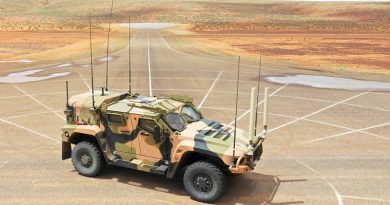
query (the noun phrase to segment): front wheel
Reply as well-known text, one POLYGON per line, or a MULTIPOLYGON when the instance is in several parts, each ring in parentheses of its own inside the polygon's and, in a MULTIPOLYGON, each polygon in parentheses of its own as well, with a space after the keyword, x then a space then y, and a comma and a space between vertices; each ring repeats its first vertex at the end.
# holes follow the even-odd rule
POLYGON ((81 175, 89 177, 93 177, 96 176, 101 173, 105 165, 104 157, 103 156, 99 148, 96 144, 87 141, 83 141, 83 142, 78 143, 74 148, 72 152, 72 162, 74 167, 81 175))
POLYGON ((196 162, 190 165, 186 170, 184 174, 183 180, 186 191, 192 198, 198 201, 203 202, 210 203, 216 201, 220 197, 223 192, 225 188, 225 184, 226 178, 223 172, 216 166, 210 162, 200 161, 201 162, 196 162))

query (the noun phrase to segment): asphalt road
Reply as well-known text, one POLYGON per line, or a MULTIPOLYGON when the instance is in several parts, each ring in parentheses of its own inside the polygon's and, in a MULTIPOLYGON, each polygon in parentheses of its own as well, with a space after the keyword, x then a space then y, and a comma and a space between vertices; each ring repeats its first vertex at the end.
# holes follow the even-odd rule
MULTIPOLYGON (((261 88, 270 87, 270 134, 264 145, 264 156, 254 172, 244 176, 233 177, 229 179, 229 188, 217 204, 372 204, 390 204, 390 92, 354 91, 314 88, 285 84, 275 84, 262 81, 261 88)), ((187 196, 180 179, 169 180, 164 177, 122 168, 110 167, 100 176, 96 178, 81 177, 74 169, 70 160, 61 161, 60 133, 64 122, 63 110, 65 103, 65 81, 69 81, 71 95, 88 91, 90 87, 90 72, 87 66, 88 60, 80 60, 71 65, 44 70, 36 75, 44 75, 59 72, 72 72, 69 76, 42 81, 16 84, 0 84, 0 204, 198 204, 187 196)), ((134 91, 147 95, 151 93, 155 95, 166 93, 190 95, 206 117, 230 124, 234 117, 236 72, 237 68, 236 60, 225 57, 205 56, 198 56, 175 50, 158 30, 139 30, 131 43, 134 91)), ((241 66, 240 98, 238 107, 240 118, 239 127, 247 129, 250 88, 257 85, 257 65, 244 60, 241 66)), ((128 60, 128 49, 111 54, 114 59, 110 62, 109 87, 112 91, 127 90, 128 60)), ((285 66, 265 63, 261 73, 265 76, 307 72, 294 70, 285 66)), ((95 87, 104 85, 105 64, 95 59, 95 87)))

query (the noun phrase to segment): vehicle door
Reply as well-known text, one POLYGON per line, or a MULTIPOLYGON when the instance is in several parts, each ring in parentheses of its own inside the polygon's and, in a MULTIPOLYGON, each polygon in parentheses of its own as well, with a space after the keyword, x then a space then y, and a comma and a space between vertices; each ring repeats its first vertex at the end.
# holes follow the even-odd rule
POLYGON ((106 141, 110 149, 115 155, 118 158, 125 160, 130 160, 132 159, 131 155, 132 151, 132 141, 134 140, 134 136, 132 136, 131 128, 128 124, 128 120, 129 114, 127 113, 107 112, 105 117, 102 121, 103 125, 104 123, 105 130, 104 132, 106 137, 106 141))
POLYGON ((137 137, 139 141, 140 149, 141 153, 139 154, 152 163, 159 161, 165 158, 164 156, 166 153, 165 139, 167 138, 161 134, 160 134, 160 137, 156 136, 155 131, 156 133, 156 126, 160 132, 163 133, 163 132, 160 126, 154 119, 140 118, 139 117, 137 129, 138 129, 137 137))

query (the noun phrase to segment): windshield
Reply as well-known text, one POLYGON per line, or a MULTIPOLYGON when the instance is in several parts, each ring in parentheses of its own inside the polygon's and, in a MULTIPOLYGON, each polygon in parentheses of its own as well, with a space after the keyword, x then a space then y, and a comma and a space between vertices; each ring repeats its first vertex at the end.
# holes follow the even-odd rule
POLYGON ((163 116, 162 118, 173 131, 183 131, 186 127, 184 119, 179 115, 181 114, 171 112, 163 116))
POLYGON ((199 113, 195 112, 197 111, 191 107, 187 105, 185 107, 184 105, 181 111, 182 116, 183 115, 186 120, 192 122, 199 121, 201 117, 200 117, 199 113))

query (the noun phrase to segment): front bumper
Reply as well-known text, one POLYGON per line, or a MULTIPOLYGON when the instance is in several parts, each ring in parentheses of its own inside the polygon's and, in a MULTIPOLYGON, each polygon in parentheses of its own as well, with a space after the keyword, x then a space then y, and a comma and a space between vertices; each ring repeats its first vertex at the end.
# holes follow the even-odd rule
POLYGON ((254 151, 253 150, 253 155, 241 155, 233 164, 229 166, 229 169, 230 173, 235 174, 245 174, 250 171, 251 171, 255 168, 256 164, 260 159, 263 152, 262 143, 261 141, 260 143, 254 151))

